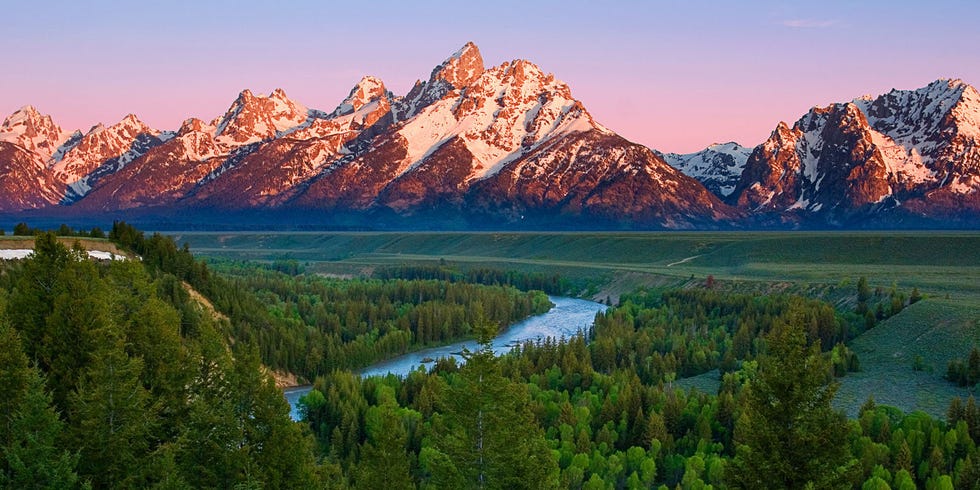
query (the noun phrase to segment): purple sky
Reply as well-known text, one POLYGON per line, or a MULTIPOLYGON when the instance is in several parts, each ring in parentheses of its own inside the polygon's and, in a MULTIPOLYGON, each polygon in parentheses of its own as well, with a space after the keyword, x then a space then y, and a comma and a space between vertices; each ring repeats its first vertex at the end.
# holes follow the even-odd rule
POLYGON ((666 152, 691 152, 714 142, 737 141, 750 147, 764 140, 780 120, 793 122, 812 106, 898 89, 918 88, 938 78, 960 78, 976 86, 980 83, 980 1, 903 2, 899 1, 743 2, 580 1, 568 0, 469 2, 416 1, 332 2, 313 1, 267 2, 250 1, 89 2, 36 0, 6 3, 0 11, 4 68, 0 78, 0 118, 29 103, 52 116, 64 129, 85 129, 99 122, 113 124, 132 111, 152 127, 175 130, 186 117, 212 118, 222 114, 244 87, 263 94, 281 86, 290 97, 310 107, 332 110, 364 74, 379 76, 397 95, 404 95, 417 78, 427 78, 432 68, 470 39, 478 45, 488 66, 525 57, 565 81, 598 121, 628 138, 666 152))

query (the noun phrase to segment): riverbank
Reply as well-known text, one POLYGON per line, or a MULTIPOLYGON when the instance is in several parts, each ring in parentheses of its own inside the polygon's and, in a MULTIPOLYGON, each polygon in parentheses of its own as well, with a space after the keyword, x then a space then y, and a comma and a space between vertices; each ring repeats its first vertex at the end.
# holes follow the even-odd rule
MULTIPOLYGON (((543 340, 550 337, 556 339, 569 338, 592 327, 596 313, 607 310, 606 305, 592 301, 566 297, 549 296, 549 300, 555 305, 548 312, 528 318, 513 325, 496 337, 492 343, 494 352, 498 355, 506 354, 515 346, 525 342, 543 340)), ((360 376, 381 376, 389 374, 404 376, 421 366, 428 366, 432 360, 447 357, 455 357, 458 362, 466 362, 459 354, 464 349, 475 350, 478 345, 476 341, 471 339, 447 345, 422 349, 371 365, 359 371, 360 376)), ((304 387, 287 388, 284 393, 291 406, 291 416, 298 421, 297 401, 313 387, 308 385, 304 387)))

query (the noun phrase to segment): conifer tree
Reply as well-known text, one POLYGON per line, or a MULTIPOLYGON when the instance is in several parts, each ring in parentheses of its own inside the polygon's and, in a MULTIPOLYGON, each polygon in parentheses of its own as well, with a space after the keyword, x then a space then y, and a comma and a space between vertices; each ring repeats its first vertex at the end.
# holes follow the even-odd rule
POLYGON ((139 359, 131 358, 125 352, 122 337, 111 327, 100 332, 103 342, 93 356, 92 363, 82 376, 77 389, 71 398, 72 410, 71 419, 74 431, 75 444, 81 451, 80 469, 99 487, 109 487, 131 484, 132 479, 138 477, 136 469, 141 468, 149 448, 148 434, 157 416, 154 407, 150 406, 148 394, 139 380, 143 365, 139 359))
POLYGON ((10 417, 17 408, 28 386, 30 379, 28 360, 23 351, 20 337, 17 332, 0 319, 0 395, 0 444, 4 444, 9 440, 10 432, 10 417))
POLYGON ((257 347, 236 343, 234 364, 230 379, 237 422, 242 429, 241 447, 247 454, 246 475, 262 483, 262 488, 283 489, 312 487, 315 479, 315 463, 312 457, 312 438, 300 431, 300 425, 293 422, 289 415, 290 408, 271 376, 262 368, 257 347))
POLYGON ((80 375, 91 362, 93 354, 101 349, 100 343, 105 342, 123 344, 110 317, 112 306, 111 295, 105 283, 101 278, 93 262, 76 260, 67 265, 58 276, 52 300, 52 310, 47 316, 40 345, 37 352, 39 362, 51 381, 55 402, 60 405, 66 404, 69 391, 78 384, 80 375), (108 339, 109 331, 112 338, 108 339))
POLYGON ((775 328, 767 337, 768 353, 760 362, 758 377, 748 386, 747 405, 736 427, 736 454, 728 473, 729 485, 738 488, 804 488, 811 485, 817 489, 840 486, 844 480, 851 464, 847 440, 848 429, 844 415, 830 407, 838 384, 829 382, 829 368, 816 343, 808 347, 803 329, 798 324, 786 324, 775 328))
POLYGON ((32 360, 39 357, 38 351, 42 343, 42 338, 46 331, 46 318, 52 310, 54 297, 58 294, 59 276, 76 259, 65 246, 58 242, 53 233, 45 233, 36 237, 33 255, 25 261, 15 280, 16 286, 13 290, 6 309, 11 325, 24 335, 24 351, 32 360))
POLYGON ((62 436, 63 424, 53 407, 51 395, 46 391, 43 375, 34 367, 29 370, 28 385, 18 407, 13 413, 10 420, 11 436, 2 449, 5 464, 4 472, 0 474, 0 488, 22 488, 62 490, 76 488, 79 479, 75 469, 79 456, 58 449, 58 440, 62 436))
POLYGON ((203 329, 199 344, 200 354, 198 359, 197 370, 191 390, 191 399, 185 426, 176 443, 175 460, 185 478, 201 487, 220 488, 232 488, 238 481, 238 476, 243 472, 244 456, 239 449, 242 429, 235 419, 235 406, 228 373, 231 369, 231 359, 219 334, 214 329, 203 329))
POLYGON ((407 432, 401 420, 393 393, 381 395, 380 405, 369 408, 365 416, 365 427, 368 439, 362 447, 359 466, 356 476, 355 487, 359 489, 373 489, 380 488, 392 490, 406 490, 416 488, 412 478, 410 460, 406 450, 407 432))
POLYGON ((476 326, 480 347, 474 352, 465 352, 466 364, 461 368, 458 383, 451 387, 441 401, 444 406, 445 424, 438 428, 434 448, 427 448, 420 457, 425 460, 432 475, 432 483, 441 488, 513 489, 518 488, 542 489, 557 487, 557 464, 529 407, 529 398, 525 387, 512 382, 501 374, 499 363, 492 352, 491 341, 497 330, 496 326, 481 322, 476 326))

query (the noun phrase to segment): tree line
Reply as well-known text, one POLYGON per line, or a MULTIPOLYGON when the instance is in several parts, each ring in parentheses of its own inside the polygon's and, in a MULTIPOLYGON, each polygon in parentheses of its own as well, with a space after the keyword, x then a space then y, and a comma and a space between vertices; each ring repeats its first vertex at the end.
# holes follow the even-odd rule
POLYGON ((487 267, 472 267, 464 269, 441 260, 439 265, 417 264, 408 264, 380 267, 373 273, 374 277, 381 279, 432 279, 453 282, 459 282, 499 286, 511 286, 524 291, 538 290, 555 295, 568 295, 572 293, 573 287, 571 282, 555 273, 551 274, 498 269, 487 267))

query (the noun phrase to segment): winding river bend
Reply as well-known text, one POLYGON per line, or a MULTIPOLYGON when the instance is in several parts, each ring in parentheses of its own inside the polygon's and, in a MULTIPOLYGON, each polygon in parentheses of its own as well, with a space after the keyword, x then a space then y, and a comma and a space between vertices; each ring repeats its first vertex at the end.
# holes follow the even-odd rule
MULTIPOLYGON (((495 354, 500 355, 510 351, 513 346, 529 340, 537 340, 552 337, 557 339, 563 337, 568 338, 573 336, 579 331, 591 327, 597 312, 605 311, 606 306, 596 302, 565 297, 549 296, 550 301, 556 305, 546 313, 528 318, 513 325, 495 338, 492 344, 495 354)), ((474 350, 477 346, 477 342, 472 340, 444 346, 425 349, 407 354, 369 366, 359 372, 363 376, 375 376, 389 374, 404 376, 429 360, 445 357, 454 357, 459 361, 463 361, 458 353, 464 349, 474 350)), ((291 406, 291 416, 298 421, 297 401, 311 389, 311 386, 285 389, 285 395, 291 406)))

